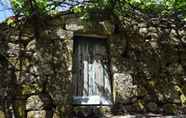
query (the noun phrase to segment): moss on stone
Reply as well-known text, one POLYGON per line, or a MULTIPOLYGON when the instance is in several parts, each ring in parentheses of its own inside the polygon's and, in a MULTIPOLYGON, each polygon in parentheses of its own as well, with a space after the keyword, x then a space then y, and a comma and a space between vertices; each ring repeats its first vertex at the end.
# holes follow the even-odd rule
POLYGON ((106 113, 110 112, 110 108, 108 107, 100 107, 99 106, 98 111, 102 113, 106 113))
POLYGON ((5 115, 6 114, 2 111, 0 111, 0 118, 6 118, 5 115))
POLYGON ((134 103, 133 107, 134 105, 134 109, 136 109, 136 112, 141 112, 145 111, 145 105, 144 107, 145 102, 142 100, 138 100, 134 103))
POLYGON ((38 93, 43 89, 37 84, 28 84, 30 85, 26 84, 23 84, 21 89, 22 91, 22 95, 25 95, 34 93, 38 93))
POLYGON ((177 108, 175 104, 166 104, 162 107, 164 107, 164 110, 166 114, 175 114, 177 112, 177 108))
POLYGON ((186 97, 183 93, 182 95, 181 93, 180 98, 182 105, 186 104, 186 97))
POLYGON ((139 87, 137 90, 137 95, 140 96, 145 96, 149 93, 148 92, 144 87, 139 87))
POLYGON ((28 112, 27 118, 46 118, 46 111, 42 110, 43 111, 32 111, 28 112))
MULTIPOLYGON (((15 110, 16 112, 15 113, 18 118, 24 118, 26 115, 26 111, 25 113, 26 109, 25 102, 23 101, 18 101, 18 99, 15 103, 15 110)), ((0 116, 0 118, 1 118, 1 117, 0 116)))

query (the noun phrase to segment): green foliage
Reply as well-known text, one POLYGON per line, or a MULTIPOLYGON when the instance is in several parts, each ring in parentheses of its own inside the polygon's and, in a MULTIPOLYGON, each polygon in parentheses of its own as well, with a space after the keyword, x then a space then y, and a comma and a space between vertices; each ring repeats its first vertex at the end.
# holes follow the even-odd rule
POLYGON ((75 13, 81 13, 82 11, 81 7, 77 6, 76 6, 71 10, 75 13))
MULTIPOLYGON (((91 13, 99 12, 103 11, 104 13, 109 12, 111 13, 109 14, 115 14, 119 16, 125 16, 129 15, 131 9, 134 9, 139 11, 148 15, 158 15, 156 16, 163 15, 170 15, 174 14, 180 17, 180 15, 182 19, 185 19, 186 17, 186 1, 184 0, 126 0, 128 1, 120 0, 116 0, 118 1, 112 0, 94 0, 92 3, 84 5, 83 7, 81 6, 77 6, 73 9, 74 13, 76 13, 81 14, 83 18, 87 19, 87 18, 91 19, 93 18, 89 16, 93 14, 91 13)), ((93 19, 94 21, 94 18, 93 19)))
POLYGON ((8 25, 14 27, 16 26, 15 19, 9 18, 4 22, 8 25))
POLYGON ((51 8, 55 6, 50 5, 49 7, 48 2, 48 0, 12 0, 12 4, 14 12, 17 14, 26 15, 24 16, 29 16, 33 14, 33 12, 36 12, 41 15, 44 14, 51 9, 53 9, 51 8))
POLYGON ((89 0, 89 4, 74 5, 71 3, 79 1, 77 0, 62 0, 64 1, 58 0, 53 1, 43 0, 12 0, 12 5, 15 12, 16 13, 24 15, 29 16, 33 14, 33 10, 38 13, 41 14, 46 14, 44 13, 52 12, 52 10, 56 10, 56 7, 61 5, 61 3, 65 2, 69 4, 72 4, 72 10, 74 13, 82 15, 83 18, 89 18, 89 15, 93 13, 102 11, 105 12, 110 12, 119 15, 124 15, 128 14, 129 9, 133 8, 145 13, 149 14, 162 15, 168 15, 177 13, 180 17, 181 15, 183 19, 186 18, 186 1, 184 0, 126 0, 128 1, 122 0, 89 0))

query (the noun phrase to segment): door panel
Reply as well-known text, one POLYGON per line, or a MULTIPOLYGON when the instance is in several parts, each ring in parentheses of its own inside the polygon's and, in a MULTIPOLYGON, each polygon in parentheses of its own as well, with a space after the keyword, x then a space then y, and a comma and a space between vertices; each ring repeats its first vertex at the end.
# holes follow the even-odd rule
POLYGON ((83 37, 75 37, 74 40, 74 49, 73 70, 73 76, 74 96, 74 104, 107 104, 111 104, 111 84, 109 72, 108 56, 106 46, 106 41, 103 39, 99 39, 83 37))

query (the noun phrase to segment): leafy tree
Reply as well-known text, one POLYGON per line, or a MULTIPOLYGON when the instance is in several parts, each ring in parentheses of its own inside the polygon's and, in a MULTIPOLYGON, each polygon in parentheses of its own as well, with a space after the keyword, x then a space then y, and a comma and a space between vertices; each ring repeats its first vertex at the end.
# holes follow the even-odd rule
POLYGON ((19 15, 30 16, 34 14, 45 15, 53 13, 55 13, 60 10, 59 9, 64 11, 70 9, 71 9, 71 8, 84 3, 84 0, 12 0, 12 3, 13 9, 16 15, 19 15))
POLYGON ((94 12, 94 13, 102 11, 103 12, 110 12, 110 14, 116 14, 120 16, 125 16, 130 14, 132 9, 134 11, 136 10, 149 16, 160 15, 173 15, 178 16, 182 19, 185 19, 186 17, 186 1, 184 0, 126 0, 89 0, 89 4, 86 4, 82 6, 77 6, 73 9, 77 12, 75 13, 80 13, 84 15, 85 18, 88 18, 90 14, 90 13, 94 12))
POLYGON ((27 16, 31 15, 33 11, 38 12, 40 14, 45 13, 49 8, 47 4, 47 1, 49 0, 35 0, 37 1, 29 0, 12 0, 13 9, 16 14, 19 14, 27 16), (26 6, 28 7, 25 7, 26 6))
POLYGON ((184 0, 126 0, 78 0, 12 0, 12 2, 13 8, 15 13, 24 15, 28 16, 32 14, 34 8, 34 12, 36 12, 40 14, 43 14, 48 13, 52 11, 57 11, 56 7, 67 7, 72 8, 75 13, 81 13, 81 14, 90 12, 95 11, 99 12, 98 11, 107 9, 112 10, 109 12, 122 12, 122 14, 126 14, 126 12, 132 8, 140 11, 144 13, 151 14, 164 15, 176 13, 177 14, 181 14, 184 18, 186 15, 186 1, 184 0))

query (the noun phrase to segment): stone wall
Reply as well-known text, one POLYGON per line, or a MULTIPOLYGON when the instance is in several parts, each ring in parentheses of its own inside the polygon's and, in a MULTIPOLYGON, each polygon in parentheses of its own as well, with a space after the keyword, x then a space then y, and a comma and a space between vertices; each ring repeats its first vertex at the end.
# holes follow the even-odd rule
MULTIPOLYGON (((26 23, 23 25, 14 26, 12 27, 2 23, 0 31, 1 35, 0 39, 0 71, 0 78, 2 82, 0 85, 0 111, 1 115, 7 118, 11 117, 22 118, 37 118, 35 117, 44 118, 51 118, 72 117, 72 99, 72 62, 73 40, 73 36, 77 33, 85 34, 89 33, 95 35, 106 35, 109 33, 102 24, 96 22, 92 23, 88 22, 82 22, 74 15, 68 16, 47 17, 39 24, 37 37, 33 27, 30 22, 26 23)), ((111 26, 106 26, 107 29, 111 26)))
POLYGON ((157 19, 151 19, 143 21, 140 21, 128 18, 125 18, 124 23, 125 24, 122 32, 114 35, 116 38, 111 39, 111 46, 110 50, 113 69, 113 75, 115 83, 115 106, 112 112, 120 114, 128 112, 131 113, 138 112, 143 113, 147 112, 171 114, 178 113, 185 113, 186 93, 185 88, 186 83, 185 79, 186 75, 186 41, 185 37, 186 37, 185 23, 176 21, 176 19, 169 18, 157 19))
MULTIPOLYGON (((0 78, 2 82, 0 84, 0 115, 8 117, 13 115, 19 118, 45 117, 48 118, 73 117, 69 115, 79 114, 79 108, 73 108, 71 104, 72 100, 71 77, 72 79, 72 60, 73 42, 72 37, 78 34, 92 36, 103 36, 108 38, 109 49, 113 83, 114 104, 111 111, 115 114, 143 112, 164 113, 185 113, 186 93, 186 78, 185 74, 186 70, 186 58, 185 39, 186 35, 185 28, 185 24, 181 27, 177 28, 177 23, 173 21, 168 24, 160 22, 146 23, 133 20, 128 18, 125 20, 123 29, 119 32, 113 32, 114 27, 115 26, 108 21, 92 22, 83 22, 76 17, 69 16, 53 18, 48 19, 44 27, 39 30, 39 38, 35 39, 33 28, 29 23, 19 27, 11 27, 1 23, 0 36, 0 78), (70 111, 74 109, 72 114, 70 111)), ((92 109, 88 109, 88 111, 94 112, 95 108, 92 109)), ((98 109, 98 111, 104 112, 106 110, 98 109)), ((83 112, 89 116, 87 112, 83 112)))
POLYGON ((69 106, 71 102, 71 74, 70 70, 72 65, 71 62, 72 45, 71 42, 72 32, 64 31, 63 30, 62 18, 58 17, 58 19, 50 19, 46 26, 39 31, 39 38, 37 39, 35 38, 33 30, 33 26, 28 23, 24 25, 15 27, 11 27, 1 23, 1 27, 0 48, 0 77, 1 81, 0 88, 0 103, 1 113, 5 115, 7 118, 15 116, 17 118, 34 118, 42 116, 42 118, 45 116, 49 118, 52 118, 52 116, 61 117, 68 114, 63 114, 71 108, 69 106))

